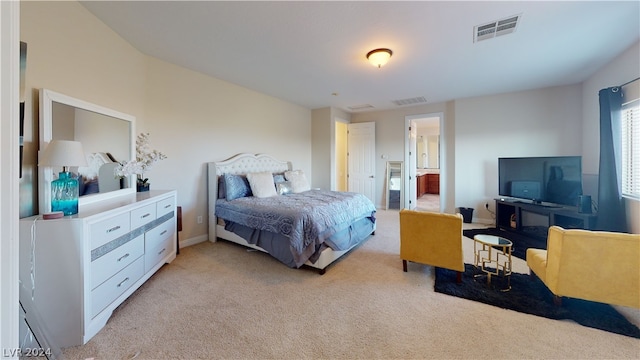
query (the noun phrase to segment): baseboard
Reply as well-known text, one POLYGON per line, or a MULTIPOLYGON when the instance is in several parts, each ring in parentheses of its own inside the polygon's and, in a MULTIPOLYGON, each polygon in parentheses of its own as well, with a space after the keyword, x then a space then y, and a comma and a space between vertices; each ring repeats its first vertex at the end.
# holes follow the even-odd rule
POLYGON ((204 234, 206 235, 202 235, 179 241, 179 248, 183 248, 197 244, 208 240, 208 235, 204 234))
POLYGON ((495 226, 495 219, 489 219, 479 218, 475 218, 474 221, 475 222, 487 225, 495 226))

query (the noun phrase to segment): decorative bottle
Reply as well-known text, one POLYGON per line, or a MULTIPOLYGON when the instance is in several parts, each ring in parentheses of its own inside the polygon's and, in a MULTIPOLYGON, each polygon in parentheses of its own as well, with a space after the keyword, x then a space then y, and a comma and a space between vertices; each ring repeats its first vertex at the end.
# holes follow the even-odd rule
POLYGON ((59 178, 51 182, 51 188, 52 192, 51 197, 51 208, 52 212, 61 211, 66 215, 78 214, 78 204, 79 188, 78 179, 71 177, 70 172, 63 168, 63 171, 59 173, 59 178))

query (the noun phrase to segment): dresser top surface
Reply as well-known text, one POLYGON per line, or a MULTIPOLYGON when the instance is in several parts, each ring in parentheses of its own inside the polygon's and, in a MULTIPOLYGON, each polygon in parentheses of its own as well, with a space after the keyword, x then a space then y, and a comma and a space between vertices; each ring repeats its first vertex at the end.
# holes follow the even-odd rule
MULTIPOLYGON (((152 203, 177 194, 175 190, 152 190, 150 191, 124 195, 107 200, 81 206, 77 214, 66 216, 55 220, 83 219, 103 214, 111 211, 116 212, 123 211, 128 211, 146 203, 152 203)), ((31 220, 42 216, 42 214, 26 218, 20 220, 31 220)))

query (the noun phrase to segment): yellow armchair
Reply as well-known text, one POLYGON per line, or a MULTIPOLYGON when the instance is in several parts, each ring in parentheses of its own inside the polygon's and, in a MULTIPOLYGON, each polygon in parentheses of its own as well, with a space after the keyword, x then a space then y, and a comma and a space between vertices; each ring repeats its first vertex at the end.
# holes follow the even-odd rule
POLYGON ((578 230, 566 230, 556 225, 549 228, 547 243, 547 250, 528 248, 526 255, 526 261, 532 276, 537 275, 556 297, 556 303, 563 297, 569 297, 616 305, 640 308, 640 234, 628 234, 600 231, 578 230))
POLYGON ((400 256, 403 262, 403 271, 407 272, 407 261, 419 263, 458 271, 458 282, 461 282, 461 274, 464 270, 464 265, 462 245, 462 215, 417 211, 404 209, 400 211, 400 256))

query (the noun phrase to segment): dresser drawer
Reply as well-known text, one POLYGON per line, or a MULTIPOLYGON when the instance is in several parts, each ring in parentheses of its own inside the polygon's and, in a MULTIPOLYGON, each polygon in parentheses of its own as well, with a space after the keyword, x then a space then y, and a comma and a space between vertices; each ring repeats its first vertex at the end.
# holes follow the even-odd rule
POLYGON ((138 228, 156 219, 156 205, 157 204, 153 203, 131 211, 131 229, 133 230, 138 228))
POLYGON ((130 232, 130 213, 123 213, 123 214, 112 217, 96 223, 89 226, 89 233, 91 237, 91 250, 103 245, 117 238, 130 232))
POLYGON ((173 243, 173 238, 166 238, 156 246, 150 249, 148 247, 144 254, 145 262, 145 272, 149 271, 165 257, 173 251, 174 241, 173 243))
POLYGON ((175 210, 175 198, 176 197, 172 196, 171 197, 161 200, 156 203, 157 207, 157 217, 159 218, 162 216, 175 210))
POLYGON ((97 315, 143 276, 144 272, 144 257, 139 257, 139 258, 102 284, 95 289, 91 291, 92 313, 91 318, 95 317, 97 315))
POLYGON ((91 263, 91 288, 94 289, 105 281, 144 254, 144 235, 141 235, 113 250, 97 259, 91 263))
POLYGON ((145 235, 145 253, 148 249, 152 249, 156 247, 161 243, 168 238, 173 238, 173 234, 175 233, 175 218, 172 218, 152 229, 148 231, 145 235))

